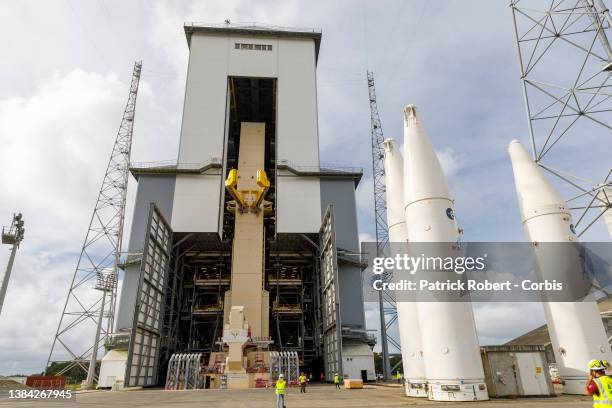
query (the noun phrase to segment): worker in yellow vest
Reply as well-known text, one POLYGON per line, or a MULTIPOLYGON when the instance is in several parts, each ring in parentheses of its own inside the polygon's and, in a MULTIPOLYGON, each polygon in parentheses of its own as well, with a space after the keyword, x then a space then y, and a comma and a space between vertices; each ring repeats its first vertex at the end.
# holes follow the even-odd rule
POLYGON ((340 377, 338 373, 336 372, 334 375, 334 383, 337 390, 341 389, 340 388, 340 377))
POLYGON ((302 372, 298 379, 299 379, 300 389, 300 393, 306 393, 306 388, 307 378, 305 374, 305 373, 302 372))
POLYGON ((286 382, 284 378, 284 375, 281 373, 275 385, 276 401, 277 402, 276 407, 279 408, 285 408, 284 402, 285 400, 286 386, 286 382))
POLYGON ((401 384, 402 375, 401 374, 399 370, 398 370, 396 374, 397 383, 400 384, 401 384))
POLYGON ((587 394, 592 396, 594 403, 593 408, 609 408, 612 403, 612 378, 606 375, 605 370, 605 366, 603 362, 599 360, 591 360, 588 364, 589 376, 585 390, 587 394))

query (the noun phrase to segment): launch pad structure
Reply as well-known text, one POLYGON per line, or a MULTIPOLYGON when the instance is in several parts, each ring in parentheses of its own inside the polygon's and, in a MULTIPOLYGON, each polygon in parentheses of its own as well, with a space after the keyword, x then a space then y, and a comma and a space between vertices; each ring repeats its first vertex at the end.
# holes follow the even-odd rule
POLYGON ((115 318, 115 330, 106 343, 107 355, 102 359, 98 387, 166 386, 170 389, 261 387, 283 373, 296 381, 295 372, 305 372, 318 380, 322 372, 329 382, 337 372, 345 378, 375 380, 373 353, 375 338, 366 332, 361 275, 355 192, 362 176, 361 169, 320 166, 319 153, 316 84, 316 67, 322 34, 316 30, 229 24, 216 25, 191 23, 184 26, 190 53, 179 152, 176 162, 132 163, 130 171, 138 183, 127 258, 122 261, 123 283, 115 318))

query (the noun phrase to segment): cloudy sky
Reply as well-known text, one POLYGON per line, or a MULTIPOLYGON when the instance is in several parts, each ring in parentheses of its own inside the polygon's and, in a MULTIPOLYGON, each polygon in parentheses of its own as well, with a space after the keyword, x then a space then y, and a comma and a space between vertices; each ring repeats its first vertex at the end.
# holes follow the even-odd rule
MULTIPOLYGON (((366 68, 375 71, 378 100, 385 135, 402 141, 402 107, 409 102, 417 105, 449 179, 465 241, 523 241, 523 237, 506 146, 511 139, 528 140, 510 11, 506 1, 483 0, 434 2, 423 0, 242 1, 236 0, 185 2, 105 0, 19 1, 0 0, 0 32, 3 53, 0 63, 0 224, 7 224, 15 210, 25 213, 26 237, 17 259, 0 322, 0 374, 32 373, 43 369, 126 99, 133 60, 143 59, 143 74, 139 93, 133 147, 133 162, 176 159, 188 52, 182 26, 184 21, 221 22, 228 17, 235 22, 257 22, 276 25, 320 28, 324 32, 318 67, 318 91, 321 161, 329 164, 364 167, 364 177, 357 192, 361 238, 370 241, 373 235, 373 211, 366 68)), ((476 316, 481 344, 497 344, 543 323, 541 305, 499 305, 478 306, 476 316)), ((588 240, 608 239, 602 224, 589 231, 588 240)), ((367 307, 368 328, 376 329, 376 310, 367 307)), ((4 267, 9 255, 5 246, 0 253, 0 266, 4 267)), ((128 195, 133 199, 135 183, 132 179, 128 195)))

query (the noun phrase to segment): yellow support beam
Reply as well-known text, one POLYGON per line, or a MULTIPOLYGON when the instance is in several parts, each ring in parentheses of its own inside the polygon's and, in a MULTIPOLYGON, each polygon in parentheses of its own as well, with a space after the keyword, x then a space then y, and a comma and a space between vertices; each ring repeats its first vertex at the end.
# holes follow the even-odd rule
POLYGON ((237 191, 238 171, 237 169, 231 169, 225 182, 225 186, 228 191, 231 195, 242 208, 245 208, 245 203, 240 193, 237 191))
POLYGON ((254 208, 258 208, 261 204, 266 193, 270 187, 270 182, 264 169, 258 169, 256 177, 256 181, 258 186, 260 187, 255 204, 254 203, 254 208))

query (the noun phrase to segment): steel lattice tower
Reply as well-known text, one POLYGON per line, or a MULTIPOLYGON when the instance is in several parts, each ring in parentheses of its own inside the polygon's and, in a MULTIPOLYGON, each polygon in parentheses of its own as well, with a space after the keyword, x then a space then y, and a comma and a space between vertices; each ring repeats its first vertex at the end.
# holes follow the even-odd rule
MULTIPOLYGON (((386 195, 384 161, 384 137, 377 104, 373 72, 367 70, 367 78, 371 119, 372 170, 374 187, 375 223, 377 250, 377 257, 383 257, 388 247, 389 240, 386 216, 386 195)), ((395 301, 389 293, 379 291, 379 303, 383 364, 383 377, 388 380, 391 376, 390 358, 388 347, 389 342, 399 349, 401 349, 399 342, 388 335, 388 331, 397 319, 397 313, 395 301)))
POLYGON ((591 157, 600 152, 612 152, 612 51, 608 37, 611 27, 611 19, 607 8, 602 0, 553 0, 545 3, 540 0, 512 0, 511 6, 532 149, 533 158, 541 167, 561 181, 560 189, 575 214, 575 220, 578 236, 582 235, 607 211, 612 211, 611 171, 609 159, 601 163, 591 157), (576 147, 588 146, 587 156, 575 157, 576 147), (576 159, 580 160, 579 167, 569 167, 576 159))
POLYGON ((76 366, 87 372, 91 366, 87 381, 91 385, 95 379, 95 363, 99 351, 103 349, 105 343, 113 329, 117 288, 118 266, 121 250, 125 216, 126 198, 136 101, 142 66, 141 62, 135 61, 128 99, 121 122, 80 254, 47 362, 47 369, 53 362, 70 362, 56 374, 61 375, 76 366))

